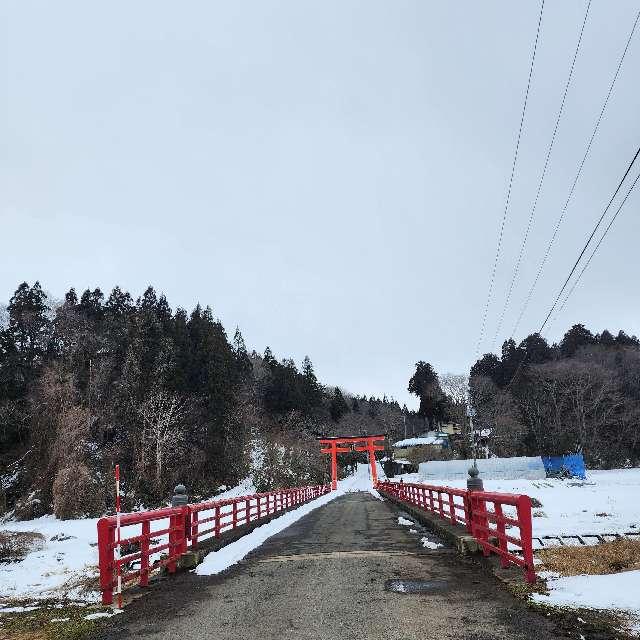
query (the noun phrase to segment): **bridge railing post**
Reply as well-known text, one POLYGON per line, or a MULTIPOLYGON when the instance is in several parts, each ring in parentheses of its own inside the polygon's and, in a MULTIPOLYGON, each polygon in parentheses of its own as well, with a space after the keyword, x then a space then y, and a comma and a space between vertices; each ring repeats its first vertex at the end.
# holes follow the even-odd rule
POLYGON ((113 577, 115 565, 115 556, 114 552, 115 544, 115 530, 108 518, 102 518, 97 522, 98 540, 98 546, 100 577, 100 587, 102 595, 102 605, 113 605, 113 577))

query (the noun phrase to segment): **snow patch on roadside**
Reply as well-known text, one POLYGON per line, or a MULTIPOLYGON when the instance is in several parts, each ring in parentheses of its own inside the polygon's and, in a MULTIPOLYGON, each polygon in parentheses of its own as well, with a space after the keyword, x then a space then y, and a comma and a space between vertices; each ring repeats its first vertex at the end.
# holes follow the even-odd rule
POLYGON ((317 508, 325 505, 346 492, 338 489, 300 506, 265 524, 260 526, 241 538, 217 551, 208 554, 194 572, 198 575, 214 575, 221 572, 240 561, 269 538, 282 531, 301 518, 317 508))
POLYGON ((381 496, 371 486, 369 465, 363 464, 358 464, 356 472, 338 483, 338 489, 322 496, 280 516, 261 526, 234 542, 215 552, 208 554, 200 565, 196 568, 195 573, 199 575, 214 575, 221 572, 240 561, 269 538, 284 530, 292 524, 315 509, 324 505, 338 497, 352 492, 369 492, 375 497, 382 500, 381 496))
POLYGON ((565 577, 556 577, 548 576, 547 586, 549 590, 549 595, 536 593, 532 595, 532 600, 537 603, 555 606, 562 606, 588 608, 607 610, 618 610, 630 614, 640 620, 640 570, 604 575, 584 575, 565 577))
POLYGON ((443 547, 444 545, 440 543, 434 542, 430 540, 426 537, 422 537, 421 540, 422 546, 425 548, 433 550, 443 547))
POLYGON ((103 612, 98 612, 84 616, 84 619, 89 621, 98 619, 103 618, 110 618, 116 615, 123 613, 123 609, 112 609, 114 610, 103 612))

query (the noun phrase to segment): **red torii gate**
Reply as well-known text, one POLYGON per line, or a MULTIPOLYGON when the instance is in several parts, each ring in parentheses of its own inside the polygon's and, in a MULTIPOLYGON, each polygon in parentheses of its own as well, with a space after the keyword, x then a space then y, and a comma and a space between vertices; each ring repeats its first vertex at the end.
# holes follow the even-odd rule
POLYGON ((377 476, 375 456, 375 451, 382 451, 385 447, 375 444, 376 441, 380 441, 385 439, 385 435, 371 435, 373 436, 334 437, 318 439, 320 443, 328 448, 321 449, 321 453, 327 454, 331 454, 332 491, 337 489, 337 453, 346 453, 352 450, 360 452, 368 452, 371 471, 371 476, 374 488, 377 484, 377 476), (352 447, 338 447, 339 444, 351 444, 352 447), (353 446, 358 443, 366 443, 362 446, 353 446))

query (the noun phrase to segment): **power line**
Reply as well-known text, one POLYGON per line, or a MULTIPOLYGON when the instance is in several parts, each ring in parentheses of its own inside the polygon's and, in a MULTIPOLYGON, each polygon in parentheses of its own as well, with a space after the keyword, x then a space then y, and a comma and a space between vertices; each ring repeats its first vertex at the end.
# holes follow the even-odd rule
POLYGON ((538 45, 545 2, 545 0, 541 0, 540 8, 535 39, 530 65, 527 84, 516 143, 509 182, 498 238, 497 246, 489 282, 488 294, 483 313, 479 338, 476 347, 475 357, 477 358, 481 344, 484 338, 489 307, 492 299, 498 261, 501 253, 505 224, 510 203, 512 189, 515 172, 523 127, 527 106, 537 49, 538 45))
POLYGON ((612 196, 583 247, 570 272, 562 286, 538 333, 541 333, 547 323, 566 287, 588 247, 588 246, 596 233, 619 191, 626 179, 640 153, 640 147, 639 147, 635 154, 612 196))
POLYGON ((569 88, 571 83, 585 28, 587 21, 592 0, 588 0, 578 39, 563 94, 560 106, 554 127, 550 143, 548 147, 543 168, 532 207, 529 216, 527 226, 521 244, 503 308, 499 318, 495 333, 491 345, 492 352, 497 338, 501 330, 505 315, 510 303, 511 297, 518 275, 527 242, 534 219, 538 204, 558 130, 563 113, 569 88))
MULTIPOLYGON (((639 146, 635 154, 618 184, 614 192, 584 245, 553 303, 542 324, 536 333, 541 335, 569 282, 579 263, 596 233, 612 204, 634 165, 640 153, 640 148, 639 146)), ((640 173, 635 179, 605 231, 594 251, 595 252, 613 223, 640 177, 640 173)), ((526 351, 505 389, 510 388, 525 362, 528 355, 526 351)))
POLYGON ((640 11, 638 11, 621 56, 607 94, 601 109, 592 133, 572 184, 568 195, 556 224, 551 238, 548 244, 544 255, 538 269, 537 273, 525 300, 511 334, 511 338, 515 335, 526 310, 529 304, 542 272, 551 252, 554 243, 581 174, 585 163, 590 151, 618 77, 625 58, 640 18, 640 11))
POLYGON ((640 172, 634 180, 617 210, 591 253, 565 297, 558 311, 556 316, 562 312, 569 298, 572 294, 599 248, 602 242, 612 226, 633 190, 640 179, 640 172))

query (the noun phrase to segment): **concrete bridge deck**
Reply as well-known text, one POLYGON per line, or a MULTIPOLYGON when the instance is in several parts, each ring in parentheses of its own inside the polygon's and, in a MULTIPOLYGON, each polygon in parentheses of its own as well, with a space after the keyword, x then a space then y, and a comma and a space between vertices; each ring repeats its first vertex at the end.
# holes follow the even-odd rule
POLYGON ((282 640, 367 639, 412 640, 535 640, 560 638, 549 619, 528 609, 476 567, 463 564, 449 548, 423 549, 418 536, 398 524, 399 509, 364 492, 346 494, 315 510, 272 538, 224 574, 205 578, 186 573, 163 582, 162 587, 133 602, 98 636, 103 639, 142 638, 146 640, 239 639, 282 640), (418 593, 399 593, 384 587, 391 580, 416 580, 425 591, 418 593))

